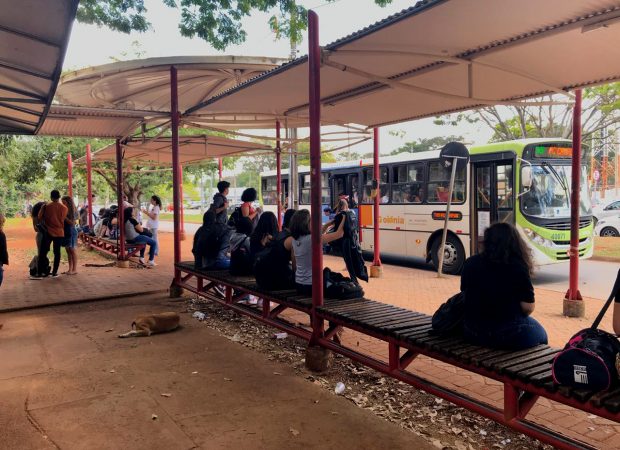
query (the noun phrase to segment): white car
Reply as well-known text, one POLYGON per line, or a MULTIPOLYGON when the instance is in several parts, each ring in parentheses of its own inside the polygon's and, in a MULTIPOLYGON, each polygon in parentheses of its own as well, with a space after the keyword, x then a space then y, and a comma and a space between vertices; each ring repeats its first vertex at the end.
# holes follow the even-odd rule
POLYGON ((596 225, 598 221, 604 218, 609 217, 618 216, 620 213, 620 200, 614 200, 612 201, 608 201, 601 203, 597 206, 592 209, 594 224, 596 225))
POLYGON ((615 215, 606 216, 598 221, 595 227, 595 234, 602 237, 620 237, 620 211, 615 211, 615 215))

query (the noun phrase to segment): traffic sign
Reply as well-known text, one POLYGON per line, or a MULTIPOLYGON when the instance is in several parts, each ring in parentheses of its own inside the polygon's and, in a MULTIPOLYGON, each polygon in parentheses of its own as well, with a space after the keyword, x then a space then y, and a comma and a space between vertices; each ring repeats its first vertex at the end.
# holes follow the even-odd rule
POLYGON ((462 170, 467 164, 469 160, 469 153, 467 149, 464 144, 457 142, 449 142, 441 149, 440 154, 440 158, 442 165, 446 168, 451 168, 454 160, 457 165, 457 170, 462 170))

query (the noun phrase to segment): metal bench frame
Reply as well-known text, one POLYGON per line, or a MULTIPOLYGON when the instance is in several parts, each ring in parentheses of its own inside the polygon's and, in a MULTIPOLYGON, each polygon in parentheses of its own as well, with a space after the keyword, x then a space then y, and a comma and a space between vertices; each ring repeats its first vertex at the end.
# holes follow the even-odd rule
POLYGON ((184 289, 217 302, 228 308, 307 340, 311 340, 312 330, 289 322, 278 316, 287 309, 291 308, 329 322, 329 326, 316 343, 394 378, 523 433, 560 448, 595 448, 588 444, 568 437, 525 418, 540 396, 616 422, 620 422, 620 388, 607 392, 595 394, 582 390, 566 389, 553 384, 547 364, 558 350, 546 346, 519 352, 501 351, 470 345, 457 338, 429 335, 430 316, 365 299, 341 300, 325 300, 325 304, 314 311, 311 298, 293 295, 294 291, 267 292, 257 287, 253 277, 233 277, 226 271, 202 271, 194 269, 193 262, 176 264, 176 268, 181 274, 181 282, 176 284, 184 289), (503 383, 503 408, 499 408, 437 384, 406 370, 420 354, 503 383), (381 361, 342 344, 336 336, 341 328, 347 328, 386 342, 388 349, 388 362, 381 361), (407 340, 390 333, 384 333, 377 327, 363 325, 366 318, 385 316, 384 323, 391 324, 390 314, 400 316, 403 322, 412 321, 417 323, 419 339, 407 340), (538 383, 521 379, 509 369, 533 367, 538 362, 538 383), (263 298, 262 308, 235 303, 248 293, 263 298), (506 362, 509 371, 489 369, 487 362, 491 356, 493 361, 506 362), (218 285, 225 286, 225 296, 218 295, 214 289, 218 285), (370 312, 358 314, 354 312, 363 304, 370 312), (347 318, 346 312, 359 315, 354 319, 347 318), (451 352, 458 351, 463 355, 456 357, 451 352), (531 350, 530 361, 526 353, 531 350), (613 400, 611 407, 607 402, 613 400))
MULTIPOLYGON (((112 256, 119 257, 119 250, 120 246, 118 241, 107 238, 92 236, 81 232, 80 237, 84 244, 101 252, 112 256)), ((118 259, 126 260, 139 254, 139 252, 147 245, 143 244, 137 244, 125 243, 125 255, 118 259)))

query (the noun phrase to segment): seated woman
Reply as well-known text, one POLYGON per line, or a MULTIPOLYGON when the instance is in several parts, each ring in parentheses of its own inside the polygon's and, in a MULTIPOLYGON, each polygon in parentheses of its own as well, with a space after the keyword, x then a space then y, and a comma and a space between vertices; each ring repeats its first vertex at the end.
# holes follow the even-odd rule
POLYGON ((465 339, 474 344, 499 349, 514 350, 524 349, 547 343, 547 335, 543 327, 529 315, 534 311, 534 289, 530 277, 532 266, 529 251, 514 226, 507 223, 495 223, 485 230, 483 249, 481 253, 473 256, 465 261, 461 277, 461 290, 465 296, 465 310, 464 331, 465 339))
POLYGON ((278 225, 276 217, 273 212, 269 211, 262 213, 255 228, 250 238, 250 247, 252 258, 254 259, 258 253, 265 249, 267 245, 278 233, 278 225))
POLYGON ((221 256, 222 248, 229 248, 230 242, 228 225, 217 222, 214 210, 208 210, 203 216, 203 225, 195 232, 192 251, 195 258, 195 267, 198 269, 228 269, 230 265, 230 261, 228 258, 221 256))
MULTIPOLYGON (((295 274, 295 285, 298 292, 303 295, 312 295, 312 253, 310 212, 306 209, 296 211, 292 218, 290 229, 292 238, 291 243, 291 257, 295 274)), ((341 239, 344 234, 344 226, 345 222, 343 219, 334 233, 322 234, 321 239, 323 245, 327 244, 337 239, 341 239)))
POLYGON ((253 225, 256 225, 257 216, 259 215, 260 210, 255 209, 253 206, 253 202, 255 202, 257 198, 257 193, 256 189, 252 188, 248 188, 243 191, 241 198, 242 203, 241 208, 241 213, 242 217, 248 217, 252 221, 253 225))
MULTIPOLYGON (((127 207, 124 211, 124 223, 125 239, 127 243, 136 244, 141 244, 143 243, 149 246, 149 257, 148 266, 155 266, 154 258, 157 251, 157 241, 148 236, 142 234, 144 231, 141 224, 133 217, 133 207, 127 207)), ((146 250, 144 246, 140 251, 140 255, 139 259, 140 263, 145 264, 144 258, 145 250, 146 250)))
MULTIPOLYGON (((295 287, 294 282, 294 274, 291 265, 291 257, 292 239, 289 228, 291 220, 296 210, 288 209, 284 215, 283 230, 275 235, 266 245, 266 250, 258 253, 255 260, 254 267, 254 274, 258 285, 265 289, 274 290, 291 289, 295 287)), ((265 212, 259 221, 263 220, 263 216, 270 213, 265 212)))

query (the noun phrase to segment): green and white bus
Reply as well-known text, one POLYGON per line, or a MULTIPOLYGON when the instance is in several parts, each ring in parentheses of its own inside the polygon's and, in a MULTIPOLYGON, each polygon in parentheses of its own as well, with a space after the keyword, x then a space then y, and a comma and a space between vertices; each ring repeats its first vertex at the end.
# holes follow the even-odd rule
MULTIPOLYGON (((572 142, 564 139, 523 139, 469 148, 471 158, 467 167, 457 172, 450 215, 449 229, 444 257, 444 272, 458 274, 466 257, 479 251, 485 228, 496 222, 514 223, 531 249, 535 265, 563 262, 569 260, 571 166, 572 142)), ((426 258, 437 266, 450 172, 440 164, 439 151, 409 153, 380 158, 380 243, 382 256, 426 258)), ((327 206, 336 204, 339 193, 346 193, 358 215, 362 248, 366 251, 373 251, 373 199, 371 193, 373 174, 372 160, 323 165, 323 203, 327 206)), ((593 225, 586 165, 581 168, 579 258, 589 258, 593 251, 593 225)), ((262 174, 262 195, 266 210, 276 210, 276 187, 275 170, 262 174)), ((299 208, 309 208, 309 172, 307 168, 299 167, 299 208)), ((288 196, 288 177, 282 174, 282 196, 288 196)))

